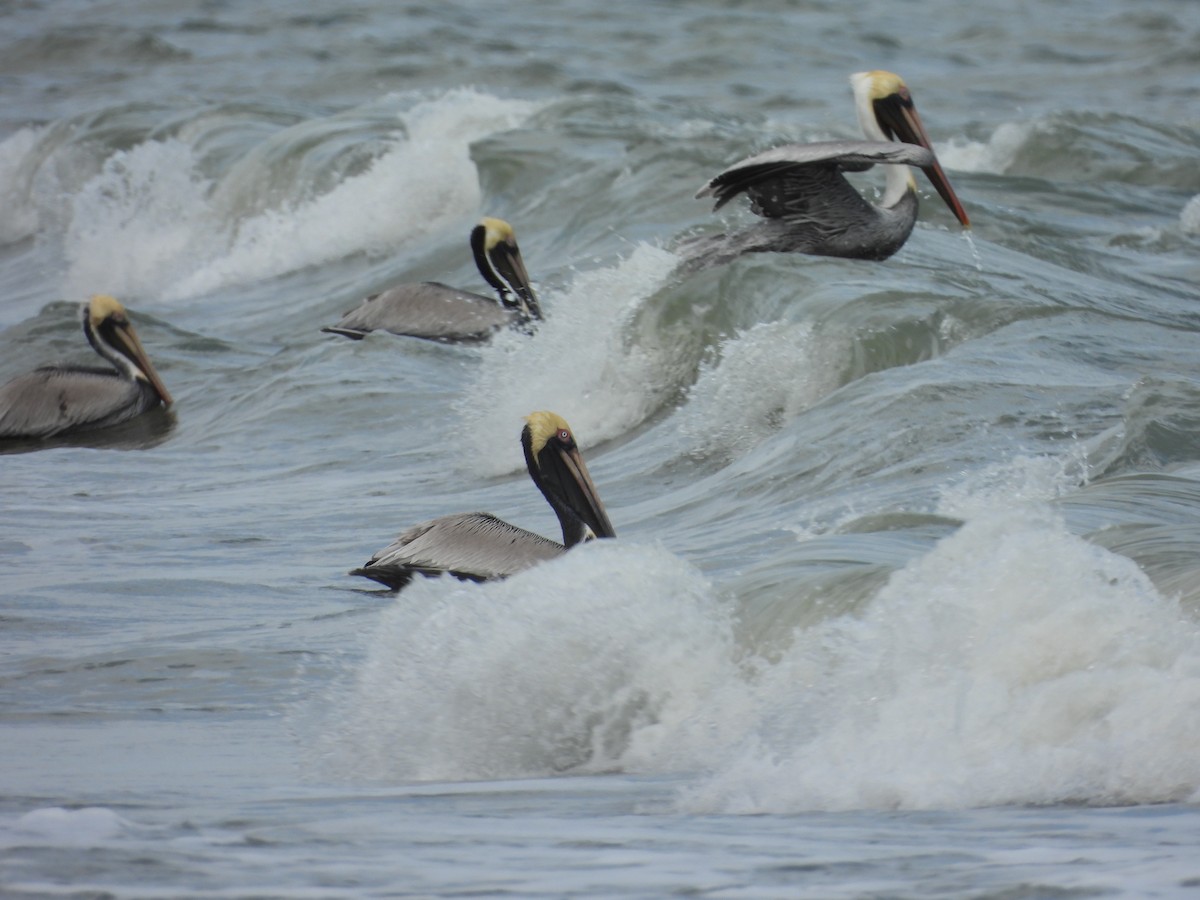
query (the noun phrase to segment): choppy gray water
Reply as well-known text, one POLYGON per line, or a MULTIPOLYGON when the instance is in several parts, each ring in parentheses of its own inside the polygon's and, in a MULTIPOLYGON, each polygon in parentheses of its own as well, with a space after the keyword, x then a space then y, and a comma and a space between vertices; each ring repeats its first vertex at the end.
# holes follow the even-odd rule
POLYGON ((74 310, 92 292, 119 295, 177 403, 174 411, 97 441, 0 456, 0 860, 5 896, 532 896, 911 897, 1174 896, 1200 887, 1200 628, 1200 261, 1200 16, 1191 0, 1001 4, 675 3, 184 4, 54 2, 0 5, 0 379, 62 358, 90 362, 74 310), (856 135, 847 75, 876 66, 904 74, 975 229, 966 238, 924 183, 921 219, 907 246, 886 264, 764 255, 682 279, 672 247, 684 236, 750 220, 741 203, 714 217, 693 192, 731 160, 778 143, 856 135), (477 507, 552 536, 555 520, 521 469, 520 416, 545 407, 571 421, 620 536, 499 584, 424 581, 394 598, 344 575, 410 523, 477 507), (479 290, 466 233, 486 213, 512 221, 549 318, 534 338, 504 334, 487 347, 453 348, 376 335, 356 344, 318 332, 366 294, 397 281, 435 279, 479 290))

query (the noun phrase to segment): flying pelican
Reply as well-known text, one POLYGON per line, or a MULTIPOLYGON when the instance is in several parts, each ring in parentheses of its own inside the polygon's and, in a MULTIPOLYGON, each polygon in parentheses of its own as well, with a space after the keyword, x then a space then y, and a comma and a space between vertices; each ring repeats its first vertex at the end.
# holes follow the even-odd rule
POLYGON ((69 432, 93 429, 116 424, 137 416, 159 405, 169 406, 173 400, 149 360, 122 304, 109 295, 96 295, 81 306, 81 320, 87 340, 117 370, 69 365, 44 366, 14 379, 0 387, 0 438, 45 438, 69 432))
POLYGON ((509 325, 525 326, 541 317, 541 311, 532 287, 511 224, 496 218, 484 218, 471 232, 470 243, 481 276, 497 291, 498 300, 433 282, 403 284, 366 298, 359 307, 346 313, 339 322, 323 331, 358 339, 375 330, 445 342, 477 342, 485 340, 499 328, 509 325))
POLYGON ((897 74, 878 70, 851 75, 858 118, 867 141, 838 141, 784 145, 744 159, 712 178, 695 197, 715 196, 714 212, 744 190, 750 199, 752 211, 767 220, 737 233, 696 240, 687 255, 707 254, 701 265, 723 262, 746 252, 790 252, 874 260, 887 259, 905 243, 915 224, 918 206, 916 185, 908 166, 920 167, 964 228, 971 223, 941 168, 905 83, 897 74), (843 172, 865 170, 878 163, 888 165, 885 192, 878 206, 868 202, 844 179, 843 172))
POLYGON ((530 414, 520 436, 529 475, 556 513, 562 527, 563 543, 558 543, 508 523, 488 513, 478 512, 445 516, 413 526, 364 564, 348 573, 372 579, 398 591, 417 574, 432 576, 448 573, 465 580, 482 581, 503 578, 557 556, 578 543, 596 538, 616 537, 566 420, 554 413, 543 411, 530 414))

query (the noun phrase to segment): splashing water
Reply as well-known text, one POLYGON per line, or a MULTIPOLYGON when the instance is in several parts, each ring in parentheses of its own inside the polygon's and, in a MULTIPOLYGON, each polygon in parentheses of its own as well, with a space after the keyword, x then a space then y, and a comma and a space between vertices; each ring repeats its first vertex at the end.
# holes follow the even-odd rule
POLYGON ((1200 234, 1200 194, 1191 198, 1181 211, 1180 216, 1180 224, 1183 231, 1190 234, 1200 234))
POLYGON ((315 751, 336 776, 385 780, 491 778, 612 770, 643 772, 710 771, 678 794, 678 807, 689 812, 757 813, 860 808, 951 808, 1003 804, 1155 802, 1186 799, 1200 786, 1200 763, 1190 751, 1200 736, 1200 633, 1173 601, 1160 595, 1134 563, 1070 534, 1055 514, 1033 502, 983 513, 892 577, 862 611, 795 630, 791 644, 770 660, 737 651, 728 606, 693 569, 660 548, 599 541, 504 582, 483 585, 418 580, 383 616, 350 683, 330 698, 333 711, 315 751))
POLYGON ((333 697, 334 712, 317 749, 326 766, 339 776, 373 780, 479 779, 577 771, 604 771, 618 766, 661 770, 695 766, 747 724, 745 692, 733 662, 729 624, 709 585, 693 569, 661 549, 604 541, 582 546, 563 557, 502 582, 479 585, 419 579, 385 613, 369 640, 367 655, 348 690, 333 697), (731 690, 737 699, 719 703, 731 690))
POLYGON ((811 323, 766 323, 755 326, 723 342, 719 361, 703 365, 699 377, 688 393, 688 403, 678 412, 679 428, 696 455, 722 454, 732 457, 756 445, 838 385, 834 362, 845 350, 837 340, 815 341, 811 323))
MULTIPOLYGON (((126 296, 156 295, 175 300, 282 274, 366 250, 395 247, 475 213, 480 199, 477 175, 469 154, 470 142, 496 131, 515 127, 536 108, 531 102, 501 100, 465 88, 417 104, 402 116, 408 133, 359 174, 342 179, 327 193, 240 219, 217 199, 221 186, 199 175, 197 150, 179 140, 151 141, 114 154, 75 197, 65 244, 70 265, 63 290, 70 296, 102 289, 126 296)), ((313 152, 306 144, 309 130, 304 122, 296 128, 296 152, 313 152)), ((303 199, 309 192, 299 184, 285 193, 303 199)), ((248 178, 240 168, 229 177, 248 178)))
POLYGON ((21 128, 0 143, 0 208, 5 209, 5 215, 0 218, 0 245, 12 243, 34 234, 39 226, 39 217, 36 205, 29 199, 27 186, 30 179, 20 176, 20 171, 30 160, 39 140, 45 129, 21 128))
POLYGON ((1033 517, 1027 509, 980 516, 891 579, 860 618, 843 617, 797 633, 793 647, 763 679, 766 714, 733 761, 679 797, 686 811, 783 812, 861 808, 957 808, 984 805, 1077 802, 1140 803, 1187 799, 1200 783, 1200 762, 1190 750, 1200 736, 1200 635, 1175 602, 1159 595, 1135 564, 1075 537, 1048 511, 1033 517))
POLYGON ((497 334, 490 345, 483 349, 479 373, 457 403, 462 443, 478 449, 471 457, 471 467, 483 474, 498 475, 520 468, 520 455, 496 454, 495 447, 511 445, 525 415, 536 409, 548 409, 562 414, 571 424, 583 447, 617 436, 647 418, 671 386, 654 352, 626 341, 625 331, 642 302, 667 279, 679 260, 673 253, 647 245, 638 245, 629 257, 612 266, 579 274, 565 295, 554 299, 534 336, 508 331, 497 334))
POLYGON ((211 257, 220 251, 222 226, 206 202, 211 184, 196 174, 191 147, 175 140, 146 142, 127 151, 119 151, 106 160, 100 173, 86 183, 73 200, 71 220, 64 242, 69 267, 63 290, 67 296, 85 296, 98 290, 127 297, 163 294, 190 259, 211 257))
POLYGON ((1075 444, 1063 455, 1019 456, 1007 461, 998 462, 973 472, 961 482, 942 488, 935 510, 940 515, 968 520, 993 514, 998 510, 1017 511, 1026 507, 1034 507, 1076 491, 1086 480, 1087 452, 1085 445, 1075 444))
POLYGON ((946 169, 965 172, 999 174, 1005 173, 1038 126, 1037 122, 1008 122, 998 125, 986 142, 956 139, 937 145, 936 153, 946 169))

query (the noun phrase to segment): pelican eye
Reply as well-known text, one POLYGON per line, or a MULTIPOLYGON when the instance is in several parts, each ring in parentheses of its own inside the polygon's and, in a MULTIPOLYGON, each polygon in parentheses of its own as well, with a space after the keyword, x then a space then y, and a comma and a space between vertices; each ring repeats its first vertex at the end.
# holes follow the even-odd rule
POLYGON ((572 438, 570 432, 566 429, 560 429, 557 433, 557 437, 560 442, 568 445, 572 443, 572 438))

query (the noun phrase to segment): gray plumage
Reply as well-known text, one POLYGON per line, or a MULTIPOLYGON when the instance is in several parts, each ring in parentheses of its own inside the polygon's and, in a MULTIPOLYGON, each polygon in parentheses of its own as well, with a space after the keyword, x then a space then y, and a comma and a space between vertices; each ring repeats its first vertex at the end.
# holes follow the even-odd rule
POLYGON ((555 512, 563 533, 561 544, 482 512, 457 514, 440 517, 412 527, 350 574, 369 578, 398 591, 417 575, 449 574, 464 580, 483 581, 507 577, 562 554, 572 546, 591 539, 615 537, 615 532, 566 421, 556 414, 544 411, 530 414, 520 436, 529 475, 555 512))
POLYGON ((42 367, 0 386, 0 439, 41 439, 76 431, 99 429, 129 420, 159 405, 171 405, 172 399, 146 354, 123 306, 110 295, 95 295, 80 308, 80 318, 86 338, 96 352, 112 364, 111 369, 78 366, 56 365, 42 367))
POLYGON ((502 306, 493 298, 457 289, 435 281, 401 285, 369 297, 358 307, 346 313, 338 323, 321 330, 357 339, 377 330, 442 342, 477 342, 487 340, 497 329, 521 323, 523 317, 516 311, 502 306))
POLYGON ((743 192, 749 197, 751 211, 765 219, 761 222, 734 233, 696 238, 680 247, 687 269, 694 270, 750 252, 786 252, 883 261, 904 245, 915 225, 918 205, 915 183, 907 166, 921 168, 963 227, 969 227, 969 219, 942 170, 906 85, 896 74, 879 70, 851 75, 857 115, 866 140, 790 144, 768 150, 738 162, 708 181, 695 196, 715 196, 715 211, 743 192), (863 171, 878 163, 887 166, 886 187, 878 205, 868 202, 845 178, 843 173, 863 171))
POLYGON ((766 220, 730 235, 722 235, 688 251, 703 251, 709 263, 720 262, 746 252, 798 252, 807 254, 881 260, 890 256, 908 240, 917 219, 917 198, 915 192, 905 190, 893 207, 877 206, 867 201, 843 176, 844 171, 864 171, 876 164, 928 166, 934 157, 929 150, 912 144, 859 141, 834 141, 780 146, 743 160, 711 179, 695 196, 715 196, 714 212, 744 191, 750 199, 752 211, 766 220))
POLYGON ((511 225, 500 219, 485 217, 472 230, 469 241, 478 270, 484 279, 497 292, 494 298, 433 282, 403 284, 370 296, 333 326, 324 327, 323 331, 357 339, 376 330, 441 342, 476 343, 487 339, 500 328, 514 326, 530 329, 541 313, 511 225))
POLYGON ((563 545, 530 531, 510 524, 489 513, 477 512, 445 516, 421 524, 405 531, 390 545, 377 553, 362 567, 352 570, 350 574, 368 577, 397 589, 404 586, 416 575, 436 575, 448 572, 460 578, 479 581, 503 578, 565 553, 563 545))
POLYGON ((95 368, 45 366, 16 378, 0 387, 0 438, 46 438, 70 431, 97 429, 124 422, 147 411, 161 403, 159 395, 147 382, 123 378, 114 371, 95 368))

